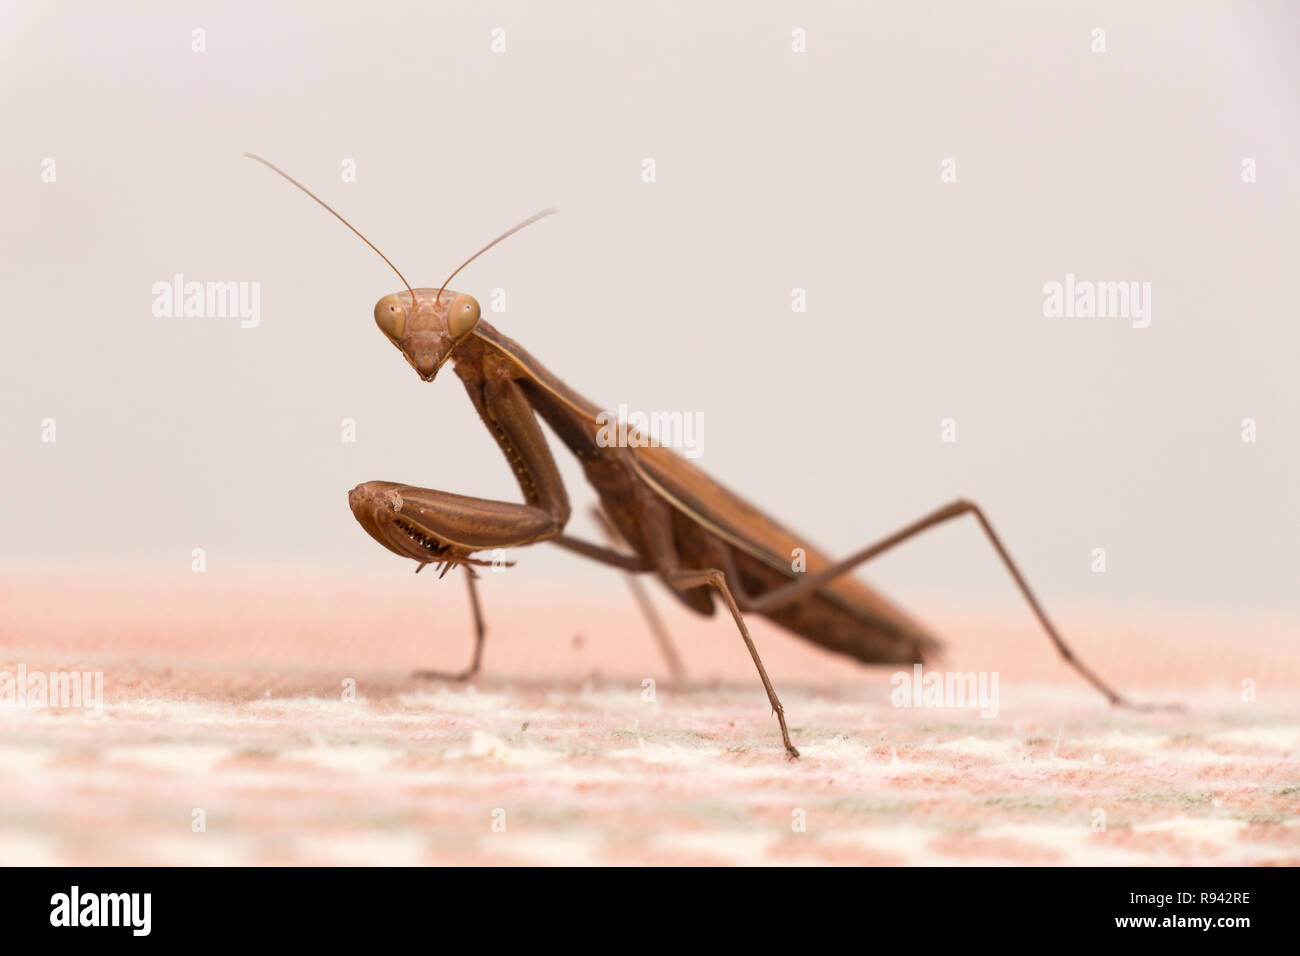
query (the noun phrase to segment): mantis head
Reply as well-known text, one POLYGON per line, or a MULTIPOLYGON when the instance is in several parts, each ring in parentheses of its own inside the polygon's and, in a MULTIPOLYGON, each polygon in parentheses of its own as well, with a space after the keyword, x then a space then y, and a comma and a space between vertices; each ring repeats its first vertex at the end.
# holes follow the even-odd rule
POLYGON ((478 302, 471 296, 448 290, 447 285, 460 271, 489 249, 525 227, 558 210, 546 209, 530 217, 491 241, 453 271, 439 289, 413 289, 395 265, 363 235, 325 202, 278 167, 257 155, 243 154, 265 165, 300 189, 337 218, 382 258, 406 285, 406 291, 384 296, 375 306, 374 317, 381 331, 400 351, 424 381, 433 381, 438 371, 459 344, 469 336, 479 321, 481 312, 478 302))
POLYGON ((556 209, 546 209, 523 221, 487 244, 458 267, 437 291, 430 289, 408 290, 384 296, 375 306, 374 315, 378 327, 400 351, 424 381, 432 381, 455 348, 475 329, 481 314, 479 303, 470 295, 447 290, 446 286, 462 269, 498 243, 539 219, 554 213, 556 209))
POLYGON ((374 310, 375 321, 382 332, 399 350, 423 381, 432 381, 453 350, 477 325, 481 312, 478 302, 472 296, 448 290, 419 289, 387 295, 380 299, 374 310))

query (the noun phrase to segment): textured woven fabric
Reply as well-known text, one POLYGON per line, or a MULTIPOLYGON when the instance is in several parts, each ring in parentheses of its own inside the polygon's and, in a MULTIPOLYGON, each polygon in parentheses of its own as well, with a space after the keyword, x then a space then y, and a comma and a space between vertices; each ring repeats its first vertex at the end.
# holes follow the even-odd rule
POLYGON ((748 657, 728 621, 663 609, 691 676, 671 682, 635 607, 615 590, 581 602, 555 592, 520 595, 487 580, 483 595, 490 629, 484 674, 469 685, 429 684, 408 676, 416 666, 457 667, 469 656, 468 618, 460 584, 397 581, 327 582, 124 575, 107 582, 72 576, 8 582, 0 635, 0 672, 99 671, 104 681, 102 716, 68 708, 0 707, 0 862, 7 864, 511 863, 956 864, 1300 864, 1300 676, 1292 632, 1277 624, 1174 623, 1058 613, 1081 656, 1135 699, 1183 702, 1183 713, 1143 713, 1112 709, 1062 664, 1018 608, 925 616, 951 643, 937 670, 998 673, 997 715, 983 718, 974 708, 896 707, 890 670, 845 663, 760 624, 753 629, 804 757, 789 762, 748 657))

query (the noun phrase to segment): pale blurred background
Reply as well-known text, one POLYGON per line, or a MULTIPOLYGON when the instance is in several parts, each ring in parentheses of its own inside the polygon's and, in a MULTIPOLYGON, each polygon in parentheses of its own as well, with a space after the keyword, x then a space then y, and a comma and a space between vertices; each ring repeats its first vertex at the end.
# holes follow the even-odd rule
MULTIPOLYGON (((655 3, 637 13, 603 4, 8 3, 4 7, 1 297, 7 322, 0 359, 1 565, 9 572, 144 566, 188 575, 192 548, 206 548, 209 573, 410 574, 354 524, 345 492, 373 478, 518 501, 512 476, 451 373, 424 385, 372 324, 373 302, 401 284, 377 257, 329 215, 240 151, 260 152, 305 182, 371 238, 417 286, 434 285, 483 242, 544 205, 562 209, 471 265, 453 284, 488 305, 494 288, 506 290, 507 312, 485 316, 586 396, 607 407, 701 411, 706 426, 702 467, 831 553, 847 552, 960 495, 981 502, 1048 604, 1219 616, 1274 628, 1300 611, 1300 459, 1296 266, 1300 259, 1300 10, 1286 3, 1068 4, 655 3), (154 318, 151 287, 179 272, 191 280, 261 282, 261 326, 244 330, 237 319, 154 318), (1152 282, 1152 321, 1044 318, 1042 286, 1069 273, 1084 279, 1152 282), (792 288, 807 289, 807 314, 791 313, 792 288), (57 420, 57 443, 41 443, 42 419, 57 420), (1242 443, 1242 418, 1257 420, 1258 442, 1242 443), (945 417, 957 420, 957 443, 939 441, 945 417), (357 442, 340 441, 341 419, 356 419, 357 442), (807 30, 807 53, 791 52, 793 29, 807 30), (1106 548, 1107 573, 1090 570, 1095 547, 1106 548), (944 158, 956 160, 956 183, 939 181, 944 158), (642 159, 655 159, 657 182, 642 182, 642 159), (1258 182, 1242 183, 1244 158, 1255 160, 1258 182), (206 53, 191 52, 194 29, 206 30, 206 53), (1096 27, 1105 29, 1106 53, 1090 52, 1096 27), (56 161, 57 181, 41 182, 44 159, 56 161)), ((936 602, 990 603, 1017 614, 1015 593, 972 523, 957 522, 875 563, 865 575, 919 611, 936 602)), ((615 575, 545 546, 517 556, 528 587, 622 588, 615 575)), ((582 473, 556 440, 580 535, 594 536, 582 473)), ((445 598, 463 615, 461 585, 445 598)))

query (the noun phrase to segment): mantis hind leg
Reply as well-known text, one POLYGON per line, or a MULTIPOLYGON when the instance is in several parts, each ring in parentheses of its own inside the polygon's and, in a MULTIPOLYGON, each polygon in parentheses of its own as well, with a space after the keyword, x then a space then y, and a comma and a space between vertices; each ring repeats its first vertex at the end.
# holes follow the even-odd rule
POLYGON ((807 574, 804 578, 758 596, 740 593, 740 605, 744 610, 761 612, 786 605, 812 592, 845 573, 930 528, 965 514, 973 515, 1048 637, 1060 655, 1081 677, 1104 695, 1112 705, 1144 710, 1163 709, 1181 709, 1176 706, 1134 704, 1119 694, 1078 658, 1053 625, 1016 564, 980 508, 970 501, 958 499, 907 525, 903 528, 818 572, 807 574))

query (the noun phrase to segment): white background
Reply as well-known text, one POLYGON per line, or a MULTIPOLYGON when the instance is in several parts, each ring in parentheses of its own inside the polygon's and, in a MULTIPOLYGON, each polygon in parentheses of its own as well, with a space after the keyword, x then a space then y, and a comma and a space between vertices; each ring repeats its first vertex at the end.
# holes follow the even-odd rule
MULTIPOLYGON (((9 569, 133 564, 184 566, 201 545, 212 569, 283 567, 410 573, 355 525, 345 495, 359 481, 381 478, 518 501, 507 467, 451 374, 424 385, 372 324, 373 302, 401 285, 376 255, 307 198, 239 152, 258 151, 306 182, 380 246, 417 286, 432 286, 484 241, 545 205, 562 209, 474 263, 453 285, 483 301, 504 287, 509 311, 486 317, 596 403, 704 413, 703 468, 834 554, 857 547, 959 495, 981 502, 1043 596, 1109 605, 1295 614, 1300 553, 1296 263, 1300 262, 1300 14, 1290 4, 653 3, 636 14, 612 4, 37 4, 5 4, 3 79, 0 431, 3 460, 0 560, 9 569), (262 325, 247 331, 234 319, 154 319, 151 286, 179 271, 189 279, 262 283, 262 325), (1152 326, 1136 330, 1124 319, 1044 319, 1042 285, 1065 277, 1152 282, 1152 326), (957 444, 939 442, 942 418, 957 419, 957 444), (57 419, 58 443, 40 443, 42 418, 57 419), (809 312, 791 314, 794 286, 807 288, 809 312), (1107 574, 1089 571, 1093 547, 1107 549, 1107 574), (1241 443, 1242 418, 1258 420, 1258 443, 1241 443), (357 420, 357 444, 340 442, 342 418, 357 420), (957 160, 957 183, 940 183, 942 158, 957 160), (1256 159, 1259 182, 1242 184, 1242 158, 1256 159), (808 53, 791 52, 793 28, 807 30, 808 53), (356 159, 358 182, 340 182, 343 159, 356 159), (656 160, 658 182, 641 182, 642 158, 656 160), (506 30, 507 53, 490 52, 494 27, 506 30), (40 182, 45 157, 57 161, 57 183, 40 182), (1106 29, 1106 53, 1090 52, 1094 27, 1106 29), (206 29, 207 52, 191 52, 193 28, 206 29)), ((868 576, 912 601, 949 596, 1011 600, 1011 588, 972 523, 961 521, 878 562, 868 576)), ((611 581, 555 548, 533 548, 519 566, 536 579, 611 581)), ((558 441, 554 444, 575 503, 574 531, 595 535, 584 509, 594 496, 558 441)))

